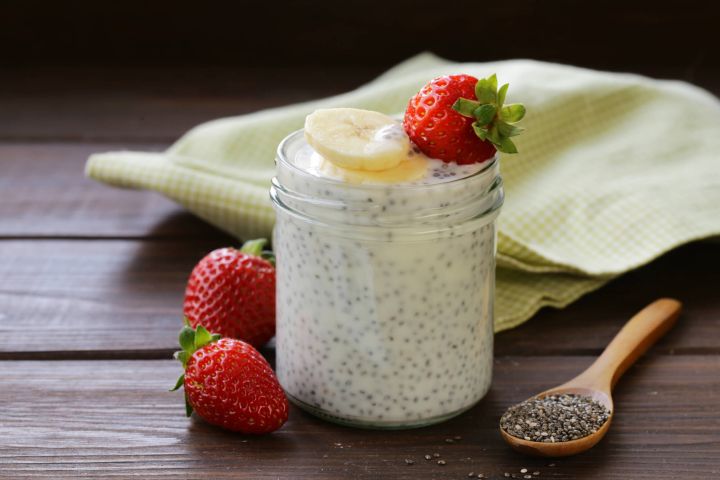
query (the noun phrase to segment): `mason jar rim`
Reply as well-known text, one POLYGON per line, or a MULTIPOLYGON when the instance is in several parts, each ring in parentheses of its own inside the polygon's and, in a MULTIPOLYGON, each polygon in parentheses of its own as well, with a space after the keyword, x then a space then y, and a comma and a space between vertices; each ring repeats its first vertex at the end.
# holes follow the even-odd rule
POLYGON ((451 230, 469 221, 491 221, 499 212, 504 200, 502 177, 499 173, 498 155, 476 172, 459 178, 430 184, 356 184, 314 175, 297 166, 289 157, 297 153, 291 150, 302 148, 307 145, 301 129, 287 136, 280 144, 277 151, 277 172, 271 183, 270 197, 275 207, 307 221, 328 226, 344 226, 355 229, 358 234, 366 228, 399 231, 407 229, 429 233, 451 230), (418 205, 409 200, 426 197, 431 200, 418 205), (393 196, 386 204, 381 200, 393 196))
MULTIPOLYGON (((300 168, 288 159, 287 154, 288 145, 298 140, 298 137, 304 137, 304 129, 299 129, 286 136, 279 144, 276 153, 276 163, 281 162, 299 175, 306 178, 311 178, 313 182, 327 183, 333 185, 343 184, 344 185, 350 185, 341 180, 316 176, 300 168)), ((495 155, 489 159, 484 161, 488 164, 473 174, 446 181, 430 184, 423 184, 401 183, 392 185, 392 189, 405 189, 403 190, 441 188, 448 185, 468 180, 485 173, 496 165, 499 160, 499 152, 496 151, 495 155)), ((369 184, 351 184, 352 188, 372 190, 376 189, 380 190, 388 188, 389 184, 379 183, 371 183, 369 184)))

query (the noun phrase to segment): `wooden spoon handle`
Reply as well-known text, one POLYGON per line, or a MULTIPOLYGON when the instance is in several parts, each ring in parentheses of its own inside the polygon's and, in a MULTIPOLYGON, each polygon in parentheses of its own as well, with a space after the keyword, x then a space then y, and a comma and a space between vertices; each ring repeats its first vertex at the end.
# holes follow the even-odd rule
POLYGON ((606 348, 599 358, 584 372, 570 383, 583 384, 609 393, 626 370, 674 325, 680 313, 682 305, 678 300, 664 298, 655 301, 639 312, 629 320, 606 348))

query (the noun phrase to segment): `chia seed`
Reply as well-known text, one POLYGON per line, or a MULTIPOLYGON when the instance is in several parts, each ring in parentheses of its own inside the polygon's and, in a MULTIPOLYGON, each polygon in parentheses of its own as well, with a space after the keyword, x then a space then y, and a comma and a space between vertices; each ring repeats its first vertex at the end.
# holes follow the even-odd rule
MULTIPOLYGON (((602 405, 589 397, 571 394, 551 395, 543 398, 527 400, 511 407, 501 416, 500 425, 503 430, 512 436, 530 441, 549 443, 572 441, 582 438, 597 432, 608 419, 611 412, 602 405)), ((526 473, 528 469, 522 469, 520 473, 526 473)))
POLYGON ((276 204, 277 219, 273 240, 277 261, 277 319, 276 362, 278 379, 292 401, 315 414, 349 423, 382 426, 419 426, 465 409, 483 397, 490 385, 492 362, 492 289, 494 278, 495 223, 467 222, 471 210, 497 178, 497 164, 461 166, 434 160, 425 177, 409 183, 412 187, 355 184, 320 177, 302 162, 302 155, 313 155, 310 147, 295 141, 295 150, 288 148, 290 166, 279 159, 277 180, 285 189, 300 195, 276 204), (433 177, 433 173, 457 172, 456 181, 433 177), (307 205, 298 198, 308 198, 318 202, 307 205), (424 229, 434 233, 423 237, 418 232, 424 229), (333 209, 332 205, 349 207, 345 210, 333 209))

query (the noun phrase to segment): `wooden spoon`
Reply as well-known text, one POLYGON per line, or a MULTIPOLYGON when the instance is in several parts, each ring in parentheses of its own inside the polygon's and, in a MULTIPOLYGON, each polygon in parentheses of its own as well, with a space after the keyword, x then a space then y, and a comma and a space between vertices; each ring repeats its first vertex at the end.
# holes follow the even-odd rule
POLYGON ((616 383, 626 370, 675 324, 682 306, 679 301, 671 299, 659 299, 646 307, 630 319, 591 366, 575 378, 557 387, 545 391, 531 398, 540 398, 555 394, 572 394, 588 396, 606 407, 611 412, 608 420, 593 434, 576 440, 552 443, 529 441, 513 436, 500 428, 504 440, 514 449, 525 454, 548 457, 558 457, 574 455, 588 450, 600 441, 609 429, 614 413, 614 408, 611 393, 616 383))

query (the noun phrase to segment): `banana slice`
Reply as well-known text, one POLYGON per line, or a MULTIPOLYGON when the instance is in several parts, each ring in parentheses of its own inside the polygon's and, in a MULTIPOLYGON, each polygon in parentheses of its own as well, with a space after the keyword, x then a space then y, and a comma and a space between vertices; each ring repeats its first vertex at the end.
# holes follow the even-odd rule
POLYGON ((426 158, 416 155, 408 158, 395 167, 381 171, 366 171, 342 168, 328 161, 318 154, 314 153, 311 159, 312 169, 323 177, 337 179, 350 183, 359 184, 371 183, 372 184, 391 184, 406 183, 414 181, 424 177, 427 173, 428 167, 428 162, 426 158))
POLYGON ((381 171, 396 167, 405 159, 410 148, 410 142, 401 125, 394 119, 378 112, 349 108, 336 108, 332 109, 320 109, 307 116, 305 123, 305 139, 323 157, 337 166, 348 169, 371 171, 381 171))

